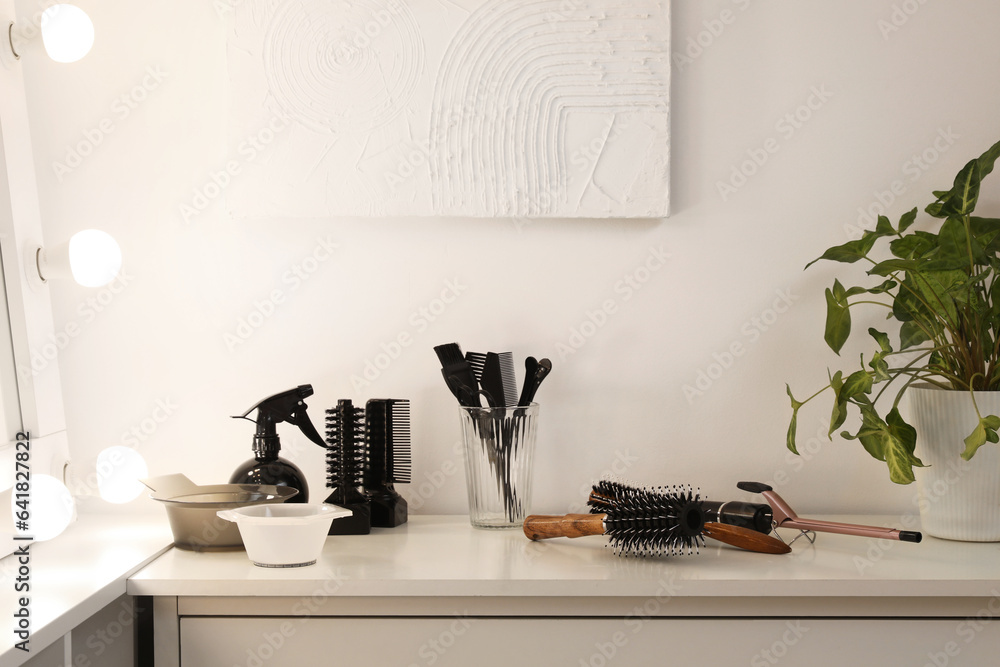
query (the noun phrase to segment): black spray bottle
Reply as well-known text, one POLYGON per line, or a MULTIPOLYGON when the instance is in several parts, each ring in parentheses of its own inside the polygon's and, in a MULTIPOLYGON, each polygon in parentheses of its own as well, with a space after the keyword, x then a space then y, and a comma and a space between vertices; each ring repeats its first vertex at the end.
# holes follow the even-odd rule
POLYGON ((228 482, 242 484, 262 484, 293 487, 300 492, 288 500, 289 503, 308 503, 308 486, 303 472, 291 462, 278 456, 281 447, 275 426, 281 422, 288 422, 297 426, 305 436, 321 447, 326 447, 326 443, 316 430, 307 413, 307 406, 302 399, 313 395, 312 385, 301 385, 296 388, 265 398, 241 415, 232 417, 255 422, 257 426, 252 446, 255 457, 242 464, 232 475, 228 482), (257 409, 257 419, 251 419, 248 415, 257 409))

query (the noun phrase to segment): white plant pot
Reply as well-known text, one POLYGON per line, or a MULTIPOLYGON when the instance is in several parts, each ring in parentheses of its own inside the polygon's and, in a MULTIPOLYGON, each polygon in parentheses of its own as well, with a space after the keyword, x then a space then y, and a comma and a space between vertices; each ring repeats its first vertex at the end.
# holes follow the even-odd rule
MULTIPOLYGON (((978 419, 969 392, 910 386, 905 395, 909 402, 909 420, 917 432, 916 454, 929 468, 915 468, 916 480, 920 494, 919 505, 923 532, 943 539, 983 542, 1000 541, 1000 446, 988 442, 979 449, 970 462, 959 457, 965 448, 964 439, 977 427, 978 419)), ((992 414, 1000 416, 1000 391, 975 392, 976 403, 983 417, 992 414)))

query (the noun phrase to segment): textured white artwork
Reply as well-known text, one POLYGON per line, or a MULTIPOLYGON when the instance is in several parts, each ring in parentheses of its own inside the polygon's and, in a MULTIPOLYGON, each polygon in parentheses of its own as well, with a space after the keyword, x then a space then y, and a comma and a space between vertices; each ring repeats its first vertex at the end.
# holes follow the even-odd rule
POLYGON ((664 217, 668 213, 670 48, 669 0, 262 0, 236 3, 229 29, 228 55, 231 80, 231 147, 237 173, 225 193, 234 216, 324 217, 334 215, 594 217, 664 217))

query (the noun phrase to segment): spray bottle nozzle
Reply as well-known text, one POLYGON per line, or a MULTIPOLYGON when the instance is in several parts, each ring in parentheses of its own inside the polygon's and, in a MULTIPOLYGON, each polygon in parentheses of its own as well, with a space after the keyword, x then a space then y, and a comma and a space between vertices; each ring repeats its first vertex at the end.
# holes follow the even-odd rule
POLYGON ((280 446, 275 424, 282 422, 288 422, 297 426, 306 437, 321 447, 325 447, 325 442, 313 425, 307 413, 307 406, 303 399, 313 394, 312 385, 306 384, 263 399, 242 414, 232 417, 245 419, 255 422, 257 426, 252 449, 257 453, 276 453, 280 446), (255 410, 259 411, 256 419, 251 419, 248 415, 255 410))

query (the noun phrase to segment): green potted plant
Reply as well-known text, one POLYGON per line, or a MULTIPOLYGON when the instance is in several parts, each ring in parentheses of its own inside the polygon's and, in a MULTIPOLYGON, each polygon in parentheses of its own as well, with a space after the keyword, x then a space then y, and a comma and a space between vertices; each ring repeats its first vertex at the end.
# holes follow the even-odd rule
POLYGON ((796 426, 800 408, 828 389, 834 394, 829 435, 842 427, 850 411, 857 409, 862 420, 856 432, 841 431, 842 438, 857 440, 871 456, 886 463, 891 481, 901 484, 921 481, 921 514, 924 532, 946 538, 985 541, 1000 540, 1000 459, 995 447, 980 452, 975 465, 969 461, 984 444, 1000 441, 1000 231, 1000 219, 973 216, 983 178, 991 172, 1000 153, 1000 141, 960 170, 950 190, 933 192, 936 200, 925 208, 930 221, 918 221, 917 207, 903 215, 895 228, 886 216, 879 216, 874 230, 865 231, 861 238, 828 249, 819 259, 847 263, 866 262, 871 286, 844 287, 838 279, 825 291, 827 309, 824 339, 838 355, 852 332, 851 310, 861 306, 884 310, 896 336, 894 344, 887 332, 868 327, 875 349, 853 371, 828 372, 829 384, 804 400, 798 401, 786 385, 792 408, 786 446, 796 454, 796 426), (910 402, 910 424, 899 411, 904 394, 910 402))

